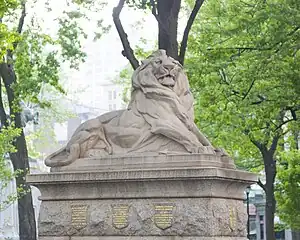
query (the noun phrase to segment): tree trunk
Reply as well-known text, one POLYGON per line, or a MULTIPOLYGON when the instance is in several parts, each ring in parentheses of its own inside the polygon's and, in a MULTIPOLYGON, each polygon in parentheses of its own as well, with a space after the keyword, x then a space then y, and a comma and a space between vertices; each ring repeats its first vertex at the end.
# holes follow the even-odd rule
POLYGON ((159 31, 158 36, 158 41, 159 49, 163 49, 166 50, 167 54, 177 60, 178 60, 178 47, 177 34, 178 22, 178 18, 181 2, 181 0, 158 0, 157 2, 158 20, 159 31))
POLYGON ((24 193, 18 199, 19 232, 20 240, 37 240, 36 231, 36 226, 35 215, 33 207, 31 190, 30 185, 27 184, 25 180, 26 175, 29 171, 29 167, 28 154, 26 142, 24 134, 22 127, 20 109, 18 109, 18 101, 15 97, 15 95, 11 85, 16 82, 16 77, 12 66, 5 63, 1 63, 0 66, 0 74, 4 83, 7 95, 9 106, 10 112, 10 116, 11 120, 15 123, 15 127, 22 130, 20 136, 17 137, 13 143, 17 151, 9 154, 15 171, 21 170, 22 172, 16 179, 17 188, 21 188, 24 193))
POLYGON ((16 179, 16 183, 17 187, 22 187, 22 191, 25 191, 25 194, 21 196, 18 200, 18 205, 19 227, 19 232, 20 240, 36 240, 36 225, 35 216, 32 199, 32 195, 30 185, 27 184, 25 180, 26 175, 29 171, 29 165, 28 156, 25 137, 23 131, 22 131, 20 136, 16 140, 15 146, 18 152, 10 154, 10 158, 13 164, 15 170, 21 169, 23 172, 16 179))
POLYGON ((276 175, 276 162, 273 155, 270 151, 266 151, 263 155, 265 167, 266 181, 265 185, 266 201, 265 213, 266 235, 266 240, 275 240, 274 217, 276 208, 276 203, 274 191, 274 183, 276 175))
POLYGON ((298 230, 292 230, 292 240, 300 240, 300 231, 298 230))

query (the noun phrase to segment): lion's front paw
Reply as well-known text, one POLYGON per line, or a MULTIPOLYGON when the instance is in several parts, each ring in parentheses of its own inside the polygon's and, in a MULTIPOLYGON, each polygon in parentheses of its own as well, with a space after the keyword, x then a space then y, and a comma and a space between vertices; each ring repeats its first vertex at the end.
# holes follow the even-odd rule
POLYGON ((205 147, 201 146, 194 146, 190 148, 189 151, 190 152, 195 154, 198 153, 204 153, 205 151, 205 147))
POLYGON ((206 145, 205 150, 206 148, 205 153, 210 154, 216 155, 215 148, 211 146, 207 146, 206 145))
POLYGON ((216 154, 214 148, 210 146, 195 146, 191 147, 187 150, 190 150, 188 151, 195 154, 196 153, 212 154, 214 155, 216 154))

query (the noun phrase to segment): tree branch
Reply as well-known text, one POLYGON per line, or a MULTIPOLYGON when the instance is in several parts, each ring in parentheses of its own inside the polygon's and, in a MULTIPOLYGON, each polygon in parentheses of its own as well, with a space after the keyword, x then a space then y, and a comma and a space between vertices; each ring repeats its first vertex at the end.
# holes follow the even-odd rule
POLYGON ((21 33, 24 25, 24 21, 26 16, 26 4, 25 0, 21 3, 22 8, 21 17, 20 15, 17 31, 20 35, 21 33))
POLYGON ((165 25, 163 24, 158 15, 157 7, 157 3, 156 5, 155 0, 150 0, 150 3, 152 7, 152 14, 155 18, 161 28, 167 33, 169 32, 169 31, 165 25))
POLYGON ((4 107, 2 93, 2 88, 1 75, 1 71, 0 74, 0 120, 1 122, 0 127, 0 131, 2 127, 3 126, 7 127, 8 126, 7 117, 4 107))
POLYGON ((6 91, 9 105, 9 112, 10 116, 13 116, 15 123, 15 127, 18 128, 22 128, 22 124, 21 120, 20 113, 18 110, 19 105, 18 104, 16 101, 15 95, 11 86, 13 82, 14 83, 16 79, 16 77, 14 71, 6 63, 1 63, 0 66, 0 73, 5 86, 6 91))
POLYGON ((266 188, 264 184, 262 183, 260 179, 259 179, 257 183, 266 193, 266 188))
POLYGON ((263 143, 254 139, 248 134, 246 133, 249 137, 250 141, 259 149, 262 154, 266 153, 268 150, 266 144, 267 143, 263 143))
POLYGON ((272 50, 272 48, 264 48, 248 47, 240 47, 236 46, 234 47, 226 47, 212 48, 208 48, 206 49, 210 51, 217 50, 231 50, 246 51, 263 51, 272 50))
POLYGON ((269 150, 267 151, 271 152, 269 153, 273 155, 275 152, 277 148, 278 142, 280 138, 280 134, 276 134, 278 135, 275 135, 273 139, 269 150))
POLYGON ((250 134, 250 130, 249 129, 245 129, 244 132, 244 134, 248 136, 251 142, 260 150, 262 150, 263 146, 263 145, 262 143, 258 141, 253 139, 250 134))
POLYGON ((125 33, 124 29, 120 20, 120 14, 124 5, 125 1, 126 0, 120 0, 117 6, 113 8, 113 15, 112 13, 114 23, 118 32, 120 38, 124 49, 122 52, 122 55, 126 57, 129 61, 134 70, 138 68, 139 67, 139 63, 135 56, 133 51, 128 40, 127 34, 125 33))
POLYGON ((256 80, 257 79, 253 79, 253 81, 252 81, 250 86, 247 91, 243 97, 243 99, 241 100, 243 100, 247 97, 251 90, 254 85, 254 84, 256 80))
POLYGON ((275 131, 279 130, 281 127, 290 122, 295 121, 297 121, 293 118, 292 118, 290 119, 289 119, 285 121, 284 121, 279 125, 276 127, 275 131))
MULTIPOLYGON (((252 51, 267 51, 274 50, 274 49, 277 45, 281 44, 281 46, 286 42, 289 40, 288 37, 292 36, 295 33, 300 29, 300 26, 296 26, 292 31, 287 34, 287 38, 286 39, 282 41, 279 41, 270 46, 266 47, 241 47, 237 46, 231 47, 211 48, 206 49, 209 50, 235 50, 252 51)), ((279 50, 279 47, 278 49, 275 49, 276 54, 279 50)))
POLYGON ((260 150, 262 150, 263 146, 263 144, 258 141, 255 140, 251 138, 249 138, 252 143, 260 150))
POLYGON ((152 14, 156 19, 158 23, 160 22, 157 11, 157 7, 155 1, 156 0, 150 0, 150 3, 152 7, 152 14))
POLYGON ((289 106, 285 108, 286 110, 290 111, 291 114, 293 119, 296 121, 298 120, 297 115, 297 111, 299 111, 300 109, 300 105, 297 105, 292 107, 290 106, 289 106))
POLYGON ((196 0, 194 7, 189 17, 187 24, 185 28, 183 37, 181 43, 179 57, 179 61, 183 66, 184 62, 184 59, 186 51, 188 39, 189 33, 196 17, 204 1, 205 0, 196 0))
MULTIPOLYGON (((23 0, 21 3, 22 10, 21 15, 19 19, 17 30, 16 30, 18 34, 21 34, 23 29, 25 17, 26 17, 26 0, 23 0)), ((13 46, 15 50, 18 44, 17 40, 16 42, 13 43, 13 46)), ((13 54, 9 53, 7 54, 11 55, 13 54)))

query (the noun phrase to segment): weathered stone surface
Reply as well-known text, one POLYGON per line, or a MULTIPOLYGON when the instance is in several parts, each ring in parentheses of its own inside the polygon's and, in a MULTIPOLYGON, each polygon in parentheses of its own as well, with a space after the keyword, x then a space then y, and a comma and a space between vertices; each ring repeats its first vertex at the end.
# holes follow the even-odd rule
POLYGON ((42 212, 39 222, 39 232, 40 236, 117 236, 157 236, 161 235, 178 236, 221 236, 246 237, 245 227, 246 223, 246 216, 244 207, 242 202, 238 200, 200 198, 174 198, 172 199, 142 199, 120 200, 105 200, 99 201, 95 200, 83 201, 66 201, 44 202, 41 210, 42 212), (170 228, 163 230, 156 226, 154 218, 155 213, 154 209, 154 205, 159 203, 174 204, 173 220, 170 228), (112 204, 125 204, 129 206, 128 219, 129 223, 127 227, 120 229, 115 228, 112 221, 113 211, 112 204), (87 217, 87 225, 80 229, 73 227, 71 217, 71 204, 85 204, 88 206, 87 217))
POLYGON ((71 236, 69 237, 61 237, 56 238, 52 237, 40 237, 39 240, 245 240, 245 238, 235 237, 198 237, 178 236, 149 236, 145 237, 139 236, 97 236, 99 237, 93 236, 71 236))
POLYGON ((31 175, 27 177, 27 181, 38 186, 42 194, 41 198, 42 202, 39 221, 39 233, 41 237, 60 236, 81 237, 120 236, 141 236, 145 237, 162 236, 178 236, 195 237, 189 239, 202 239, 197 237, 219 237, 223 236, 235 238, 245 238, 246 215, 243 203, 243 189, 250 183, 256 181, 256 175, 236 170, 212 167, 191 168, 179 169, 135 169, 86 172, 68 172, 62 173, 58 172, 40 175, 31 175), (159 212, 154 206, 172 206, 171 211, 159 212))

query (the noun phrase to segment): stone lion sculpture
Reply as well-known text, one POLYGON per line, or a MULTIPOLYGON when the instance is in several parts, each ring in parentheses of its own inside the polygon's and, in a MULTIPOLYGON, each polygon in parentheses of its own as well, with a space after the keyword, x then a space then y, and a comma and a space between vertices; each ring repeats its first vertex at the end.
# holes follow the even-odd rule
POLYGON ((165 50, 159 50, 142 62, 141 66, 136 69, 132 77, 132 87, 131 100, 126 110, 114 111, 100 116, 94 119, 88 120, 79 126, 65 147, 47 157, 45 161, 46 165, 53 167, 69 165, 77 159, 95 157, 104 157, 110 155, 119 155, 155 153, 155 154, 180 153, 210 153, 215 154, 218 150, 214 149, 210 143, 203 134, 199 131, 194 122, 193 101, 192 93, 190 92, 188 79, 179 62, 167 56, 165 50))

